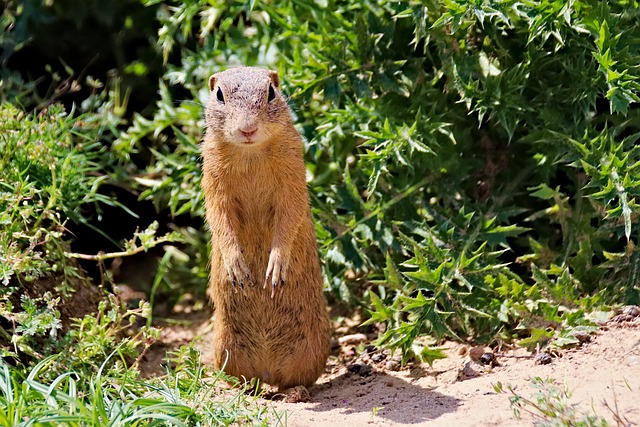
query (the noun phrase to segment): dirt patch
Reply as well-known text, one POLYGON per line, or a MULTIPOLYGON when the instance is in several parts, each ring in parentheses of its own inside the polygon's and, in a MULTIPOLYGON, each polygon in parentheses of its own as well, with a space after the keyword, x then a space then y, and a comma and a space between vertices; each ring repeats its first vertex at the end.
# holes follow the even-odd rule
POLYGON ((202 361, 204 365, 212 366, 212 350, 208 345, 211 341, 211 313, 208 309, 181 314, 171 319, 171 323, 161 322, 161 333, 159 341, 154 343, 145 354, 142 360, 139 368, 143 377, 153 377, 166 374, 167 353, 177 350, 180 346, 189 344, 193 340, 202 355, 202 361))
MULTIPOLYGON (((287 411, 287 425, 295 427, 321 426, 451 426, 466 425, 501 426, 529 426, 536 418, 524 411, 522 419, 515 419, 507 394, 499 394, 493 389, 496 382, 512 386, 516 392, 530 399, 537 393, 530 384, 533 377, 552 378, 558 387, 566 386, 571 393, 568 403, 580 413, 604 416, 615 425, 613 414, 605 406, 604 401, 632 425, 640 425, 640 354, 640 318, 636 317, 630 321, 611 322, 579 348, 564 351, 548 364, 540 364, 526 351, 518 348, 499 352, 495 365, 481 363, 478 357, 484 350, 457 343, 445 343, 447 358, 435 361, 432 366, 425 364, 413 364, 400 368, 390 354, 361 341, 371 338, 359 336, 349 340, 342 339, 330 359, 325 373, 310 390, 310 402, 292 403, 265 400, 263 404, 287 411)), ((191 341, 202 351, 204 364, 211 360, 209 311, 191 314, 191 323, 169 326, 163 329, 162 342, 149 352, 143 371, 149 374, 165 372, 158 368, 166 351, 191 341)))
MULTIPOLYGON (((493 385, 497 383, 509 384, 520 394, 530 398, 535 392, 531 387, 530 380, 535 377, 553 378, 561 388, 565 384, 572 393, 570 403, 575 404, 580 412, 594 413, 613 419, 612 415, 601 403, 606 400, 612 407, 617 402, 619 413, 637 424, 640 420, 640 403, 637 398, 640 387, 640 321, 605 329, 589 343, 579 349, 567 351, 547 365, 537 365, 533 358, 498 357, 501 366, 486 368, 471 361, 463 346, 449 343, 447 359, 435 361, 432 368, 427 365, 413 365, 396 372, 377 368, 367 377, 351 374, 344 368, 324 376, 311 392, 313 402, 301 404, 276 403, 277 408, 290 410, 289 426, 379 425, 384 426, 419 425, 439 426, 466 425, 531 425, 534 418, 525 413, 522 420, 515 419, 507 395, 495 393, 493 385)), ((506 352, 508 356, 522 356, 523 350, 506 352)))

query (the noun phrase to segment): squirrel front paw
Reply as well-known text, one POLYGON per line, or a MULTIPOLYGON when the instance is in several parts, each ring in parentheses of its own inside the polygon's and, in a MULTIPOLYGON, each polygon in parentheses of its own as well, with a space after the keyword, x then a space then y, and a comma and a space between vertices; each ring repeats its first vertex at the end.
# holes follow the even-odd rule
POLYGON ((251 275, 251 273, 245 261, 242 251, 223 257, 224 264, 231 282, 235 289, 238 285, 243 290, 245 284, 252 285, 254 284, 251 275))
POLYGON ((275 295, 276 288, 279 283, 281 287, 284 287, 287 273, 290 256, 290 251, 287 251, 280 248, 272 248, 270 252, 269 260, 264 283, 263 288, 266 288, 270 281, 271 285, 271 297, 272 299, 275 295))

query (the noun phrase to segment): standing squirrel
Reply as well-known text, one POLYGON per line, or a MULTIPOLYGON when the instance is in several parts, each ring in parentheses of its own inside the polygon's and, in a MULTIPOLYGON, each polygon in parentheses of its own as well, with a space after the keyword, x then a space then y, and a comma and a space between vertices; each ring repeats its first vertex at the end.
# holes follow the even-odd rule
POLYGON ((206 207, 206 218, 210 226, 212 246, 209 294, 214 306, 214 363, 216 368, 236 377, 255 378, 283 389, 300 385, 311 386, 323 371, 330 348, 330 326, 323 295, 322 277, 310 207, 302 149, 302 138, 294 127, 291 112, 279 88, 279 78, 277 72, 251 67, 238 67, 212 75, 209 80, 210 99, 206 107, 206 132, 202 146, 203 156, 203 174, 202 183, 206 207))

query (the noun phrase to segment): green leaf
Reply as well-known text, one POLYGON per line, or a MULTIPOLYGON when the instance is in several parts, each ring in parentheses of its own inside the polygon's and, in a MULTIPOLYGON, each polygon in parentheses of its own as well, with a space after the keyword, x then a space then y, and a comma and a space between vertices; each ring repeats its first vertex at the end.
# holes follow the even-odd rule
POLYGON ((535 187, 527 188, 528 191, 532 191, 531 196, 545 200, 555 199, 554 198, 561 194, 558 187, 554 190, 547 186, 547 185, 543 183, 535 187))
POLYGON ((538 348, 543 349, 550 343, 554 336, 556 332, 544 329, 535 328, 531 332, 531 336, 520 341, 518 345, 524 347, 529 351, 533 351, 538 348))
POLYGON ((421 361, 429 364, 429 366, 432 366, 434 361, 439 359, 443 359, 447 358, 446 354, 443 352, 444 348, 427 347, 423 347, 420 349, 419 347, 415 352, 418 356, 421 361))

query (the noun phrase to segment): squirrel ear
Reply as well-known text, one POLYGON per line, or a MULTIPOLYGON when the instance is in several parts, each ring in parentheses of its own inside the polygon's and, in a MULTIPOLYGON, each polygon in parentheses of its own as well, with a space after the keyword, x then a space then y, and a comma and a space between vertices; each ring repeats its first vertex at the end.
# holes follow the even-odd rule
POLYGON ((208 85, 210 92, 213 91, 217 78, 217 74, 214 74, 209 78, 208 85))
POLYGON ((279 77, 277 71, 269 70, 269 77, 271 78, 272 82, 276 88, 279 88, 280 82, 279 77))

